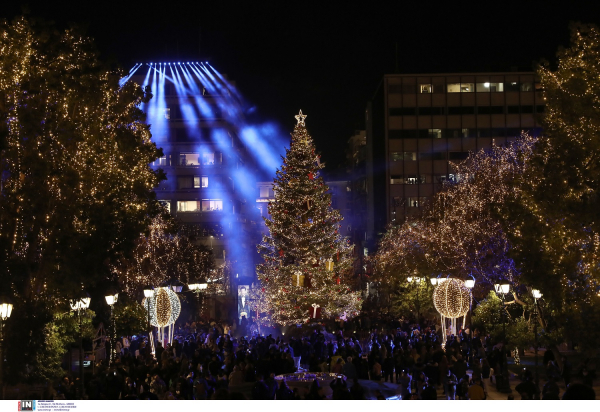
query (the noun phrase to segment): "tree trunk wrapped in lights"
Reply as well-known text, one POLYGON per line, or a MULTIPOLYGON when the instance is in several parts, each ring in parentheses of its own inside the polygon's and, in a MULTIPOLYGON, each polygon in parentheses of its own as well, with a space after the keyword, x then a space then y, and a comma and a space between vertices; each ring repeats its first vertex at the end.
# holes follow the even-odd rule
POLYGON ((292 134, 291 146, 286 151, 286 157, 274 180, 275 201, 269 204, 270 218, 264 218, 270 232, 258 247, 264 261, 256 267, 262 293, 269 307, 271 316, 259 319, 264 324, 270 323, 284 325, 306 323, 314 305, 318 305, 322 317, 333 318, 346 312, 352 316, 359 312, 361 305, 359 293, 352 290, 350 286, 339 279, 347 279, 352 271, 352 249, 347 239, 340 237, 339 228, 342 217, 338 211, 331 208, 331 196, 327 193, 329 189, 318 174, 323 166, 315 153, 314 145, 305 127, 304 116, 301 112, 297 117, 298 122, 292 134), (339 255, 335 268, 325 263, 339 255), (299 282, 298 273, 305 279, 299 282))

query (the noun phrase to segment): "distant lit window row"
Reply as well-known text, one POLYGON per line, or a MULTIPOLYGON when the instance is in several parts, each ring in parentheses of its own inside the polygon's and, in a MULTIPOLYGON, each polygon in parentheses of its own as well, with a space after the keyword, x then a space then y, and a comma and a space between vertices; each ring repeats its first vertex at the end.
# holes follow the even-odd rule
POLYGON ((503 114, 531 114, 535 113, 540 114, 544 112, 544 105, 539 105, 535 106, 531 105, 511 105, 507 106, 464 106, 442 107, 415 107, 393 108, 388 109, 389 116, 442 115, 480 115, 503 114))
MULTIPOLYGON (((177 201, 177 212, 198 212, 219 211, 223 211, 223 203, 222 199, 203 199, 199 201, 177 201)), ((171 204, 171 200, 159 200, 160 203, 167 208, 168 211, 171 212, 170 208, 171 204)))
POLYGON ((393 94, 430 94, 434 93, 438 94, 449 93, 471 93, 475 92, 480 93, 515 92, 531 92, 540 88, 539 83, 529 82, 492 82, 487 81, 483 82, 452 82, 436 84, 432 83, 408 84, 392 84, 388 85, 388 93, 393 94))
POLYGON ((472 128, 450 129, 442 129, 435 128, 431 129, 416 129, 394 130, 388 130, 388 139, 412 139, 416 138, 421 139, 460 138, 509 137, 521 136, 522 131, 534 136, 538 136, 541 132, 541 128, 472 128))
POLYGON ((464 180, 468 177, 464 175, 449 173, 451 174, 443 174, 439 175, 425 174, 393 175, 390 178, 390 184, 394 185, 398 185, 402 184, 404 185, 423 184, 434 183, 441 184, 447 182, 459 182, 464 180))
POLYGON ((180 153, 174 162, 170 162, 166 155, 153 162, 153 166, 167 166, 171 165, 176 166, 192 166, 207 165, 205 166, 214 165, 218 165, 222 164, 222 159, 223 157, 221 152, 215 152, 208 151, 204 152, 198 152, 180 153))

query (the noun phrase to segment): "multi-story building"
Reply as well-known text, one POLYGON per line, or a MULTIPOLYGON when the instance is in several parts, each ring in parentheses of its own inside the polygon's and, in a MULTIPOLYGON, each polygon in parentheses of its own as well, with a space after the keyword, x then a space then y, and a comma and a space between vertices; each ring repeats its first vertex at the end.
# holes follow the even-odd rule
MULTIPOLYGON (((254 198, 248 199, 246 184, 253 193, 254 182, 247 183, 254 177, 253 173, 246 173, 242 183, 239 178, 240 168, 248 169, 246 162, 246 149, 238 136, 240 110, 232 86, 226 77, 207 64, 197 63, 147 63, 136 67, 130 78, 137 83, 151 88, 153 98, 141 108, 147 113, 147 122, 151 125, 152 139, 165 154, 154 162, 153 167, 162 169, 168 178, 156 188, 157 197, 182 224, 184 232, 199 243, 206 245, 212 249, 218 266, 224 265, 226 259, 235 262, 231 270, 233 279, 253 276, 252 256, 249 252, 246 209, 246 205, 252 206, 254 198)), ((215 313, 213 306, 210 316, 225 317, 227 313, 215 313)))
POLYGON ((367 139, 367 186, 368 198, 367 225, 368 238, 376 239, 389 223, 398 224, 419 214, 422 208, 441 187, 445 181, 461 179, 451 165, 467 158, 470 152, 490 148, 493 144, 504 145, 524 131, 536 134, 540 131, 537 114, 543 112, 544 102, 533 72, 507 72, 503 73, 430 74, 395 74, 385 75, 366 111, 367 139))

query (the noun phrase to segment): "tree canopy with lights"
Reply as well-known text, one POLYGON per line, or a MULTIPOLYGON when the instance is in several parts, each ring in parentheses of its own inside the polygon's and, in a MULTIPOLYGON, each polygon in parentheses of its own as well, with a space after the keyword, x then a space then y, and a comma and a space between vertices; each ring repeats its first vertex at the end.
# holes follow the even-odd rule
POLYGON ((301 113, 296 117, 298 121, 281 167, 276 173, 273 189, 275 198, 268 208, 270 218, 264 218, 269 232, 258 247, 264 261, 257 266, 261 295, 268 304, 270 316, 260 321, 284 325, 304 323, 312 317, 332 318, 345 315, 350 317, 359 312, 361 305, 359 293, 351 290, 349 277, 352 272, 352 245, 338 233, 342 218, 339 211, 332 209, 329 190, 318 171, 324 167, 315 151, 313 142, 305 127, 305 116, 301 113))
POLYGON ((31 23, 19 17, 12 23, 0 22, 0 275, 2 293, 13 297, 15 309, 7 325, 15 339, 6 342, 10 371, 11 376, 34 375, 36 368, 43 368, 43 347, 48 344, 46 331, 56 324, 53 314, 68 310, 67 300, 74 297, 84 288, 88 290, 106 280, 110 275, 107 263, 122 255, 129 255, 139 234, 146 231, 152 218, 162 210, 152 191, 162 177, 148 166, 161 153, 151 141, 150 129, 139 106, 152 95, 131 81, 120 87, 121 71, 111 71, 100 63, 91 40, 71 29, 63 32, 39 22, 31 23))
POLYGON ((98 279, 97 275, 106 275, 105 261, 130 250, 139 233, 144 232, 160 208, 153 191, 159 180, 159 175, 148 166, 161 153, 150 140, 150 126, 144 123, 145 116, 138 106, 151 96, 131 81, 120 87, 119 83, 122 73, 108 71, 101 66, 90 40, 71 30, 61 33, 55 30, 40 30, 22 18, 11 24, 2 23, 0 41, 0 116, 2 195, 0 199, 1 269, 3 276, 10 276, 14 286, 14 294, 40 297, 45 293, 54 297, 67 296, 83 286, 92 286, 98 279))
POLYGON ((394 287, 400 285, 410 276, 428 277, 441 275, 465 279, 470 276, 477 278, 479 284, 484 283, 490 286, 502 279, 517 282, 518 271, 509 255, 510 244, 501 224, 490 206, 504 203, 508 198, 516 195, 512 181, 528 167, 527 160, 531 155, 537 139, 524 134, 506 147, 493 146, 491 150, 473 153, 466 162, 455 165, 457 180, 446 184, 442 190, 434 196, 432 202, 419 219, 392 228, 386 233, 374 258, 377 280, 394 287))
POLYGON ((133 297, 137 296, 146 285, 159 286, 168 281, 177 280, 187 284, 198 282, 212 282, 216 271, 223 274, 223 268, 215 269, 215 261, 212 251, 203 245, 198 245, 186 235, 179 233, 176 223, 169 217, 159 215, 152 220, 148 234, 141 233, 136 241, 133 255, 129 258, 122 256, 112 268, 123 291, 133 297))
POLYGON ((548 64, 543 64, 537 69, 545 102, 545 114, 542 120, 544 135, 540 139, 530 160, 531 167, 514 181, 520 195, 510 199, 497 210, 512 246, 511 254, 520 268, 522 281, 540 289, 556 320, 565 330, 566 335, 596 347, 600 336, 595 328, 586 327, 600 320, 600 58, 600 32, 596 26, 578 24, 571 27, 571 45, 557 53, 558 67, 553 71, 548 64))

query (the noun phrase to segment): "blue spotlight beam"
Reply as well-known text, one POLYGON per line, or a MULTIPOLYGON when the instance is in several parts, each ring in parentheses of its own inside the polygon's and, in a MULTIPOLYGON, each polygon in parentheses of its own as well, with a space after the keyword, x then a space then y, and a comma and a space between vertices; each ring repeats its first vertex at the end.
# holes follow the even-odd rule
MULTIPOLYGON (((180 121, 193 142, 192 150, 202 155, 205 151, 219 151, 223 157, 223 165, 217 165, 224 173, 210 174, 209 189, 198 189, 198 199, 222 199, 223 205, 229 211, 216 214, 225 232, 229 260, 252 262, 255 255, 254 243, 257 239, 251 239, 249 234, 239 228, 237 201, 245 198, 248 217, 260 220, 259 210, 253 206, 256 198, 256 172, 240 161, 241 144, 265 174, 273 176, 280 163, 280 158, 289 142, 289 137, 274 123, 250 124, 244 114, 247 105, 237 88, 213 67, 207 63, 191 62, 146 63, 147 71, 143 82, 144 86, 150 85, 154 98, 141 108, 147 112, 154 140, 169 141, 169 121, 180 121), (172 82, 176 95, 168 97, 169 106, 178 105, 182 119, 174 119, 175 112, 171 112, 172 119, 166 120, 167 98, 164 87, 172 82), (201 125, 209 126, 210 134, 200 136, 201 125), (226 180, 219 182, 217 176, 228 176, 226 180), (205 89, 208 95, 202 94, 205 89)), ((239 263, 233 267, 234 273, 253 273, 254 267, 242 268, 239 263)), ((169 180, 165 183, 175 190, 176 182, 173 176, 167 176, 169 180)), ((124 78, 124 83, 143 65, 136 65, 129 76, 124 78)))

